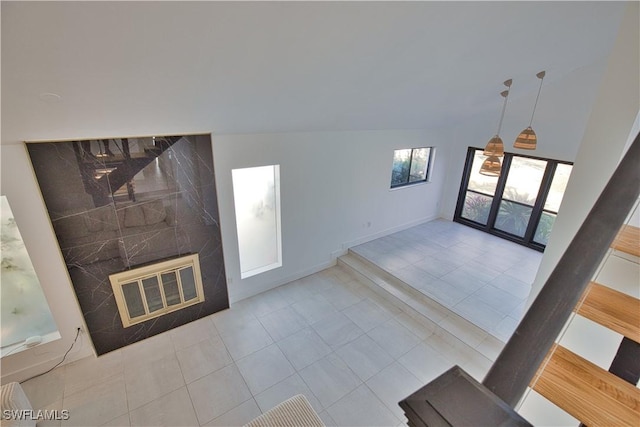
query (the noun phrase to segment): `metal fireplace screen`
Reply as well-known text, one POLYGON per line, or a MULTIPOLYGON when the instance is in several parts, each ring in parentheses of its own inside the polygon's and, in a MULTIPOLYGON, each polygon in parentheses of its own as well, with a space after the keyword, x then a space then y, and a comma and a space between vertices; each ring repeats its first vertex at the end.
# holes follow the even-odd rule
POLYGON ((109 276, 124 328, 204 301, 204 296, 201 279, 198 254, 191 255, 157 263, 115 274, 109 276))

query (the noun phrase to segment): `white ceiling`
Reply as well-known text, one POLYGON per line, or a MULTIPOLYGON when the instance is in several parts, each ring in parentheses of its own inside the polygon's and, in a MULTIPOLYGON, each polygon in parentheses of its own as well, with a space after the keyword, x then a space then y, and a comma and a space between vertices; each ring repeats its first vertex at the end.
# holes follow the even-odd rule
POLYGON ((501 81, 514 78, 513 95, 537 91, 536 71, 547 70, 546 81, 558 81, 576 69, 603 60, 610 52, 625 4, 613 2, 157 2, 42 2, 2 2, 2 126, 3 142, 29 138, 28 128, 33 122, 53 126, 63 122, 85 133, 107 121, 117 122, 138 114, 142 120, 180 121, 195 129, 222 133, 370 129, 424 128, 451 125, 489 108, 499 112, 501 81), (62 99, 51 98, 44 93, 57 93, 62 99))

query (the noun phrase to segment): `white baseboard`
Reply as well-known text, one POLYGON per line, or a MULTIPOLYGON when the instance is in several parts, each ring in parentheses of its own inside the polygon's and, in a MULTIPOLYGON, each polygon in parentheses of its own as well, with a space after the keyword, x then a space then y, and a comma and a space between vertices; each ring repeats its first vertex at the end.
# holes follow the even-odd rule
POLYGON ((343 243, 341 248, 333 253, 341 252, 341 255, 345 254, 349 248, 395 233, 440 218, 438 214, 431 215, 433 216, 426 217, 397 226, 392 227, 351 241, 343 243))
POLYGON ((342 244, 339 248, 331 252, 329 261, 324 262, 274 281, 261 284, 252 288, 250 292, 245 291, 232 296, 230 294, 230 304, 232 304, 275 288, 282 285, 318 272, 337 264, 337 258, 347 253, 348 249, 354 246, 410 228, 433 220, 439 218, 438 213, 428 217, 424 217, 414 221, 397 226, 392 227, 342 244))
POLYGON ((230 304, 232 304, 275 288, 285 284, 302 278, 336 265, 336 258, 333 258, 328 261, 316 265, 312 267, 292 274, 274 281, 263 284, 252 289, 252 292, 245 292, 234 295, 233 299, 230 294, 230 304))
POLYGON ((333 252, 330 254, 331 260, 337 260, 339 257, 344 255, 347 254, 348 250, 348 248, 343 248, 333 252))

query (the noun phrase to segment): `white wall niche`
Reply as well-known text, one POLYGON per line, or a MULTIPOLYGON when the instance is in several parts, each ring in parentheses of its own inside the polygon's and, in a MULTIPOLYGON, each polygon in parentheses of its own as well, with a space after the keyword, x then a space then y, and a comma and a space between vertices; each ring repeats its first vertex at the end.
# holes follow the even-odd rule
POLYGON ((241 277, 243 279, 277 268, 282 266, 282 249, 280 199, 280 165, 268 165, 266 166, 252 167, 232 170, 233 191, 241 277))

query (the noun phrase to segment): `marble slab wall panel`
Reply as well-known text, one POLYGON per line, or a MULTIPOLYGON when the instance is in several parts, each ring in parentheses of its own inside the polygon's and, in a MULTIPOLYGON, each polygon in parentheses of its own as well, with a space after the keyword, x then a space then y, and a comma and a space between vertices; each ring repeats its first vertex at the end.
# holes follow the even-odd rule
POLYGON ((210 135, 200 136, 103 140, 42 143, 28 143, 27 148, 66 266, 97 353, 103 354, 219 311, 229 307, 222 247, 210 135), (109 278, 110 274, 167 259, 194 253, 199 254, 205 300, 201 303, 125 328, 122 324, 109 278))

